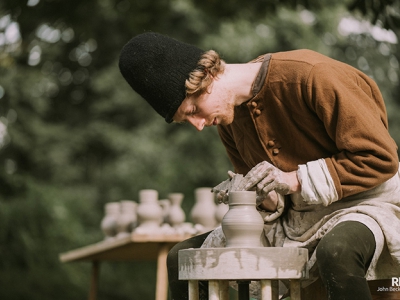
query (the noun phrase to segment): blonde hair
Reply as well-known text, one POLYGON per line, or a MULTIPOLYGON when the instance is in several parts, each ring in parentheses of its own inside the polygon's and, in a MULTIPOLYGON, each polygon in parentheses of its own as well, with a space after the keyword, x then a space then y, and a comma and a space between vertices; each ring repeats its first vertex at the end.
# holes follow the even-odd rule
POLYGON ((213 50, 209 50, 203 53, 198 63, 197 68, 190 73, 188 78, 185 83, 186 91, 186 95, 201 94, 206 91, 208 87, 211 83, 213 78, 216 77, 224 72, 225 63, 220 57, 218 53, 213 50))

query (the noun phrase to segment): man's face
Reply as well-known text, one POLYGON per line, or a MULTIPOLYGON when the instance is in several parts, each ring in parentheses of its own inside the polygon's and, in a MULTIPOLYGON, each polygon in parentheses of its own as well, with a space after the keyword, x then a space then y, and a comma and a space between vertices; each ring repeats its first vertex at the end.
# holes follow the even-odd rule
POLYGON ((201 131, 205 127, 221 124, 222 125, 227 125, 233 122, 234 116, 234 96, 232 92, 224 88, 217 79, 214 79, 207 92, 197 96, 192 95, 188 97, 186 97, 179 107, 173 118, 174 122, 180 123, 185 122, 189 123, 194 126, 197 130, 201 131))

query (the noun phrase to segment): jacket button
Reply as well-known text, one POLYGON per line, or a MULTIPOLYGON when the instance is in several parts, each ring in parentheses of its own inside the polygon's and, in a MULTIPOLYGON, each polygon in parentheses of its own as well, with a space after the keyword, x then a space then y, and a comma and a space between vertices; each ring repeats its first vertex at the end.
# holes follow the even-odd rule
POLYGON ((275 144, 276 143, 272 140, 270 140, 269 142, 268 140, 268 145, 269 147, 273 147, 275 144))
POLYGON ((254 107, 257 107, 258 106, 257 102, 254 101, 250 104, 254 107))
POLYGON ((275 148, 274 150, 273 148, 273 155, 278 155, 279 153, 279 149, 275 148))
POLYGON ((257 109, 255 109, 254 112, 255 115, 259 116, 261 114, 261 110, 257 109))

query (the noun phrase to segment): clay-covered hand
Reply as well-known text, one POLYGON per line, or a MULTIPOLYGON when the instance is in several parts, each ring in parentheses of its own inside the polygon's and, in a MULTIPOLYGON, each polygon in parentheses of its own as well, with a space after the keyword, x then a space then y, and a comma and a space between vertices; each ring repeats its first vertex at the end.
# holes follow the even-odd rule
POLYGON ((257 194, 256 199, 256 206, 260 209, 266 211, 273 212, 277 210, 278 203, 279 199, 279 197, 276 191, 272 191, 267 194, 266 196, 263 192, 263 194, 257 194))
POLYGON ((212 192, 214 192, 216 201, 217 203, 221 203, 228 204, 229 200, 229 196, 230 182, 235 175, 236 175, 234 172, 230 171, 228 171, 228 176, 229 178, 223 182, 213 188, 212 187, 212 192))
POLYGON ((216 193, 214 192, 216 195, 216 200, 218 204, 225 203, 223 204, 228 204, 229 200, 229 195, 228 190, 220 190, 220 191, 216 193))
POLYGON ((274 190, 282 195, 287 195, 296 192, 300 190, 300 184, 297 175, 297 171, 289 172, 284 172, 267 162, 263 161, 251 169, 242 180, 241 187, 244 190, 250 190, 256 188, 257 194, 262 195, 266 195, 270 192, 274 190))

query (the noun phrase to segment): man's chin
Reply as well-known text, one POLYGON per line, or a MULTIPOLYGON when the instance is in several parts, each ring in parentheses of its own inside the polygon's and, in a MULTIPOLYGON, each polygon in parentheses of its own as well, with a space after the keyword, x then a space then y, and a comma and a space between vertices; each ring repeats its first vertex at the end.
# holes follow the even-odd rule
POLYGON ((234 118, 231 118, 222 120, 221 121, 218 125, 222 125, 225 126, 229 125, 233 123, 234 118))

